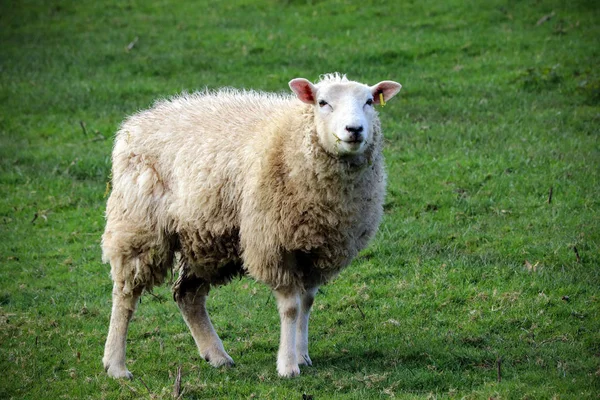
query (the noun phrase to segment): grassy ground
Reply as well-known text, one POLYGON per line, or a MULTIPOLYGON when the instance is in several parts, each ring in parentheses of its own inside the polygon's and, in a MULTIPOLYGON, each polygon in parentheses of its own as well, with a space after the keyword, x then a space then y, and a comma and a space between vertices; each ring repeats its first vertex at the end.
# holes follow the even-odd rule
POLYGON ((190 2, 9 0, 0 3, 0 394, 0 398, 170 398, 177 369, 181 365, 183 398, 427 398, 599 398, 600 389, 600 131, 600 8, 595 1, 357 1, 218 1, 190 2), (154 99, 206 87, 233 86, 286 92, 289 79, 300 76, 312 79, 330 71, 343 71, 351 78, 370 83, 393 78, 404 85, 401 95, 380 112, 386 133, 389 186, 384 223, 373 245, 318 296, 311 327, 313 368, 304 368, 298 380, 280 380, 274 371, 279 325, 274 301, 265 287, 246 278, 213 292, 209 308, 226 347, 237 363, 233 369, 214 370, 201 360, 166 286, 144 297, 129 334, 128 365, 137 379, 127 382, 108 379, 100 363, 110 309, 109 267, 101 264, 99 247, 113 134, 124 116, 150 105, 154 99))

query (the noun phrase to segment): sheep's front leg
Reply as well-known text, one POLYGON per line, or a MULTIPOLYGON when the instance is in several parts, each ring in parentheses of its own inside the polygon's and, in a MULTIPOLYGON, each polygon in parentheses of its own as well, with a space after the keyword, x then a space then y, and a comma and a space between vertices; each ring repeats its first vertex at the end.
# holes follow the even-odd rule
POLYGON ((277 370, 280 376, 285 377, 291 377, 299 375, 300 373, 296 351, 296 344, 297 324, 300 306, 300 298, 299 293, 292 291, 275 290, 275 295, 280 316, 281 326, 280 344, 278 353, 277 364, 277 370))
POLYGON ((301 306, 297 324, 296 345, 298 360, 300 365, 305 365, 312 366, 312 362, 309 356, 308 349, 308 328, 309 318, 315 295, 319 287, 315 287, 307 290, 301 297, 301 306))
POLYGON ((115 282, 113 286, 112 299, 112 307, 109 330, 105 346, 103 361, 104 367, 109 376, 116 378, 124 378, 131 379, 134 377, 127 368, 125 364, 126 352, 126 339, 129 323, 135 311, 139 297, 140 297, 143 289, 139 288, 134 289, 131 293, 124 293, 124 284, 115 282))
POLYGON ((235 361, 225 352, 222 342, 218 336, 211 322, 205 306, 207 296, 194 291, 190 291, 177 298, 177 302, 185 321, 189 328, 200 353, 200 355, 214 367, 219 367, 224 365, 229 366, 233 365, 235 361))

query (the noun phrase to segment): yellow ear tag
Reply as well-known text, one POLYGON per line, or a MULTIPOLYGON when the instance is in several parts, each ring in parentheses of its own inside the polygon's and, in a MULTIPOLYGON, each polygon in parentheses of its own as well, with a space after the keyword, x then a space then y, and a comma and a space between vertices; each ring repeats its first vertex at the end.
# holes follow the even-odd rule
POLYGON ((380 103, 382 107, 386 105, 383 95, 382 91, 381 93, 380 91, 379 96, 380 103))

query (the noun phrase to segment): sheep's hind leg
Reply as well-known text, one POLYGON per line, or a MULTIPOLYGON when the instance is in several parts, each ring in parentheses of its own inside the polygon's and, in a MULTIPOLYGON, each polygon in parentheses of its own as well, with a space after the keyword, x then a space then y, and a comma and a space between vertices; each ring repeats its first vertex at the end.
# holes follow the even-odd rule
POLYGON ((300 303, 300 295, 296 291, 276 290, 274 293, 277 300, 278 311, 280 315, 281 327, 280 343, 277 360, 277 370, 280 376, 285 377, 293 377, 300 374, 296 350, 296 344, 297 326, 300 303))
MULTIPOLYGON (((206 294, 207 290, 203 290, 203 287, 197 287, 196 290, 180 290, 175 295, 176 300, 186 323, 190 330, 201 356, 214 367, 229 366, 233 365, 235 361, 225 352, 222 342, 216 332, 211 322, 205 306, 206 302, 206 294)), ((178 286, 183 288, 187 285, 182 284, 178 286)))
POLYGON ((312 366, 312 362, 309 356, 308 347, 308 330, 309 318, 315 295, 319 287, 315 287, 307 290, 301 297, 300 311, 297 324, 296 347, 299 365, 305 365, 312 366))
POLYGON ((106 342, 103 363, 105 369, 109 376, 116 378, 123 378, 132 379, 133 375, 128 371, 125 365, 126 349, 126 339, 129 323, 135 311, 138 300, 143 290, 141 287, 133 289, 130 293, 124 293, 124 284, 121 282, 115 282, 113 287, 112 300, 112 307, 109 331, 106 342))

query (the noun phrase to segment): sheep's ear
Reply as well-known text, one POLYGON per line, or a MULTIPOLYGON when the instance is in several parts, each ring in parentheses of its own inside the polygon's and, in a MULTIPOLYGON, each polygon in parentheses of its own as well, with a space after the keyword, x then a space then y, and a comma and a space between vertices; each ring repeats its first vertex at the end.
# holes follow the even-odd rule
POLYGON ((290 81, 289 85, 291 89, 302 102, 309 104, 315 104, 316 100, 316 94, 317 90, 313 84, 309 81, 303 78, 297 78, 290 81))
POLYGON ((371 87, 371 91, 373 96, 374 103, 379 104, 381 103, 381 95, 383 95, 383 99, 384 103, 388 101, 398 93, 403 85, 393 81, 383 81, 371 87))

